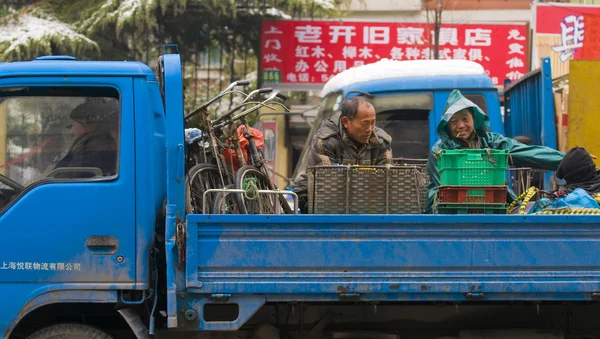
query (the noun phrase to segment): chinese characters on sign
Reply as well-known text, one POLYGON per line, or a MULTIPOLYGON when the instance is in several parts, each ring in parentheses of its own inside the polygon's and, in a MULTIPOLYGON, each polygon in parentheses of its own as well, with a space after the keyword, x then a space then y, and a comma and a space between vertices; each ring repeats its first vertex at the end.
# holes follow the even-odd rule
MULTIPOLYGON (((303 83, 325 83, 336 74, 350 68, 374 62, 384 58, 399 60, 433 59, 432 41, 434 32, 429 30, 427 24, 407 24, 352 22, 345 23, 316 21, 286 21, 263 21, 261 63, 264 82, 303 83)), ((526 25, 448 25, 441 28, 439 34, 439 59, 453 59, 470 60, 480 63, 492 79, 495 85, 501 85, 504 79, 516 80, 527 73, 526 41, 526 25)))
POLYGON ((568 15, 560 22, 561 32, 561 45, 552 47, 553 51, 560 53, 560 61, 565 62, 570 59, 574 54, 576 49, 583 47, 583 40, 584 28, 583 15, 575 16, 577 15, 568 15))
POLYGON ((0 267, 0 270, 6 270, 29 271, 81 271, 81 264, 79 263, 51 262, 53 263, 43 262, 20 262, 8 261, 10 262, 3 261, 0 267))
MULTIPOLYGON (((557 5, 553 4, 537 3, 534 6, 535 16, 534 39, 534 47, 533 68, 539 68, 538 61, 544 57, 550 57, 552 61, 552 77, 558 77, 569 73, 568 60, 582 60, 584 47, 588 43, 594 44, 596 40, 593 36, 595 29, 593 25, 594 20, 593 16, 600 15, 600 6, 591 6, 564 4, 557 5)), ((595 54, 589 54, 589 47, 586 59, 595 58, 595 54)))

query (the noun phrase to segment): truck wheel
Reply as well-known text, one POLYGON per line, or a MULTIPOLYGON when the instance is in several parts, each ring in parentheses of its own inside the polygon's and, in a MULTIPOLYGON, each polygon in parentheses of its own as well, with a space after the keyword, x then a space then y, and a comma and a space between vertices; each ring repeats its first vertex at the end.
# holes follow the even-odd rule
POLYGON ((114 339, 104 332, 95 328, 84 325, 76 324, 62 324, 60 325, 55 325, 47 327, 37 331, 26 339, 114 339))

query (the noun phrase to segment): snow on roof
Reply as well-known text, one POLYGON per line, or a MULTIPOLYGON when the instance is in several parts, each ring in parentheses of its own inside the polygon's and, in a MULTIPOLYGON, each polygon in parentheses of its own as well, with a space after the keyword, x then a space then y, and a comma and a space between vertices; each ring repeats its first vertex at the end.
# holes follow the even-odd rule
POLYGON ((385 59, 379 61, 346 70, 338 74, 329 80, 325 85, 321 93, 322 97, 331 92, 354 83, 360 83, 375 80, 381 80, 405 77, 424 76, 457 75, 477 75, 486 74, 484 68, 476 62, 464 60, 408 60, 404 61, 385 59))
POLYGON ((0 52, 0 59, 5 59, 14 53, 19 51, 22 47, 30 46, 33 42, 38 44, 42 41, 50 41, 54 39, 64 41, 78 41, 83 42, 92 48, 98 49, 97 43, 93 41, 85 36, 76 32, 68 25, 62 22, 48 18, 42 18, 23 13, 23 14, 16 15, 6 22, 0 35, 0 45, 8 43, 8 45, 4 50, 0 52))

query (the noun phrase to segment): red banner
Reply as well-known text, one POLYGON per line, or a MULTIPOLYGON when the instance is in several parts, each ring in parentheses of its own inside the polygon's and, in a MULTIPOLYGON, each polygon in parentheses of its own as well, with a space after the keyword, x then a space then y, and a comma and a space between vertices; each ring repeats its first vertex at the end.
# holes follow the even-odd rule
POLYGON ((583 44, 582 49, 582 54, 581 58, 585 60, 600 60, 600 15, 584 14, 585 21, 587 25, 586 32, 584 36, 583 44))
MULTIPOLYGON (((327 82, 333 75, 349 68, 377 61, 384 58, 402 60, 433 59, 433 44, 428 43, 433 40, 433 26, 425 24, 365 22, 302 21, 263 21, 262 30, 262 74, 264 82, 294 84, 318 84, 327 82)), ((439 39, 440 43, 439 54, 441 59, 457 59, 470 60, 480 63, 492 79, 495 85, 502 85, 504 79, 517 80, 527 72, 527 25, 504 24, 490 25, 468 24, 452 25, 442 25, 439 39)))
MULTIPOLYGON (((543 40, 553 36, 559 37, 559 42, 553 42, 550 47, 553 54, 556 54, 560 61, 564 63, 571 59, 581 59, 584 40, 584 31, 586 26, 591 28, 591 26, 584 24, 584 17, 590 14, 600 15, 600 6, 588 6, 564 4, 542 4, 540 3, 535 5, 535 32, 536 48, 541 49, 550 42, 543 40)), ((543 57, 545 53, 538 51, 538 57, 543 57)))

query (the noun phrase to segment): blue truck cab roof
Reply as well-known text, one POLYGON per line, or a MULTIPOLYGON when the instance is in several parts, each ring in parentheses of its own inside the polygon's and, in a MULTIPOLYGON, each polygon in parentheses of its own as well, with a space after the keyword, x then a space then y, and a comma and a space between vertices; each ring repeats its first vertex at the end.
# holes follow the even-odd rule
POLYGON ((0 63, 0 77, 27 76, 50 76, 54 75, 59 76, 106 76, 145 77, 149 80, 156 80, 155 74, 148 66, 140 62, 120 61, 80 61, 73 57, 69 56, 41 56, 32 61, 24 61, 0 63))

